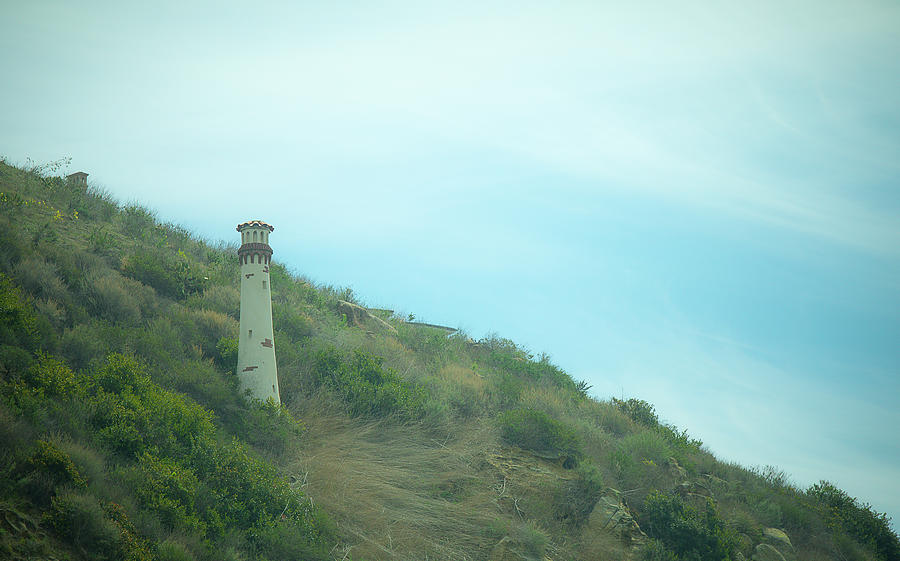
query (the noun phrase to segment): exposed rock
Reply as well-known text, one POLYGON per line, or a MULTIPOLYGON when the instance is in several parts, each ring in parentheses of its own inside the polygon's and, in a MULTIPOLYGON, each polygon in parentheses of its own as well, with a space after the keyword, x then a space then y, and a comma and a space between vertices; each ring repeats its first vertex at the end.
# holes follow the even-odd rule
POLYGON ((763 528, 763 536, 766 542, 771 544, 777 548, 780 545, 788 548, 793 552, 793 546, 790 539, 784 531, 776 528, 763 528))
POLYGON ((777 550, 787 561, 791 561, 796 558, 795 550, 787 534, 782 530, 775 528, 763 528, 763 543, 771 546, 777 550))
POLYGON ((735 538, 736 539, 737 553, 740 553, 745 560, 744 552, 751 556, 754 549, 755 542, 750 536, 745 533, 738 533, 735 538))
POLYGON ((671 457, 667 459, 668 469, 670 473, 676 480, 681 481, 687 479, 688 476, 686 471, 683 467, 682 468, 674 457, 671 457))
POLYGON ((368 321, 395 334, 397 330, 392 326, 377 316, 370 313, 366 308, 350 302, 339 300, 337 304, 337 311, 346 318, 348 324, 365 329, 365 322, 368 321))
POLYGON ((627 507, 623 504, 621 494, 618 490, 608 488, 595 505, 588 519, 586 526, 586 532, 605 532, 610 533, 618 537, 626 548, 634 552, 646 543, 648 538, 640 528, 627 507))
POLYGON ((712 492, 700 483, 688 480, 676 485, 675 492, 688 504, 698 509, 705 509, 709 500, 716 501, 712 492))
POLYGON ((573 472, 565 469, 553 458, 549 460, 541 457, 531 452, 515 447, 503 447, 485 455, 485 462, 496 470, 501 478, 542 486, 549 482, 568 481, 578 478, 573 472))
POLYGON ((404 321, 403 323, 410 326, 424 327, 441 330, 449 334, 458 332, 457 328, 435 324, 428 323, 424 322, 404 321))
POLYGON ((712 491, 723 491, 728 490, 730 486, 729 482, 711 474, 703 474, 700 480, 703 482, 704 486, 712 491))
MULTIPOLYGON (((488 469, 496 474, 495 501, 500 511, 528 519, 538 512, 551 512, 560 490, 570 482, 578 479, 578 475, 562 466, 559 454, 543 454, 512 447, 501 447, 485 455, 483 469, 488 469)), ((619 553, 615 558, 624 561, 637 561, 648 538, 641 530, 630 510, 624 503, 622 493, 612 488, 607 488, 592 508, 580 529, 585 544, 601 547, 607 543, 619 553)), ((512 535, 500 540, 491 550, 489 560, 494 561, 519 561, 535 558, 529 551, 516 541, 516 536, 512 535)), ((542 523, 540 519, 534 519, 538 524, 542 523)))
POLYGON ((554 450, 532 450, 531 453, 535 456, 542 459, 547 460, 566 469, 572 469, 576 466, 577 460, 573 455, 558 450, 554 450))
POLYGON ((699 495, 699 496, 712 498, 712 493, 705 487, 695 482, 689 481, 685 481, 676 486, 675 491, 684 498, 690 495, 699 495))
POLYGON ((775 548, 768 544, 763 543, 758 545, 757 546, 752 557, 752 561, 786 561, 784 556, 775 548))

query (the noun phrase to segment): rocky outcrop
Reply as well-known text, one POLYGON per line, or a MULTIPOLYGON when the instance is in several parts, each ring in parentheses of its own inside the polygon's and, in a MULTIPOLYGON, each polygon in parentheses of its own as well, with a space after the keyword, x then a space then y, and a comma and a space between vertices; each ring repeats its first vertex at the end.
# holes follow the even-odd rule
POLYGON ((757 546, 752 556, 752 561, 786 561, 785 557, 775 548, 768 544, 762 543, 757 546))
POLYGON ((630 553, 636 554, 639 549, 647 542, 648 538, 641 529, 622 499, 621 493, 617 490, 608 488, 595 505, 586 523, 586 532, 596 533, 605 532, 616 536, 630 553))
POLYGON ((366 308, 350 302, 339 300, 337 304, 337 313, 345 317, 348 324, 359 328, 366 329, 367 323, 396 334, 396 329, 392 326, 377 316, 370 313, 366 308))
POLYGON ((787 548, 793 554, 793 546, 789 538, 785 532, 776 528, 764 528, 763 533, 764 541, 778 548, 787 548))
MULTIPOLYGON (((764 548, 765 552, 761 555, 771 555, 768 548, 774 549, 785 561, 794 561, 796 558, 796 553, 789 537, 784 531, 776 528, 763 528, 763 542, 756 548, 756 552, 760 551, 760 546, 768 546, 764 548)), ((756 559, 756 553, 754 553, 754 559, 756 559)), ((764 557, 761 559, 768 559, 764 557)))
POLYGON ((688 474, 684 468, 680 466, 676 458, 672 457, 669 457, 666 463, 667 469, 670 475, 670 476, 677 481, 683 481, 688 478, 688 474))

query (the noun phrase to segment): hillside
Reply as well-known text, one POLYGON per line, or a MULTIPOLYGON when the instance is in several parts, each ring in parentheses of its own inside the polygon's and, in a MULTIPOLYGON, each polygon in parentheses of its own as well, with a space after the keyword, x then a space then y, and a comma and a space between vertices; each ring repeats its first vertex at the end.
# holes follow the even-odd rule
POLYGON ((393 560, 798 559, 900 559, 900 543, 886 516, 826 482, 798 490, 775 468, 759 470, 722 462, 684 430, 660 422, 652 405, 637 399, 598 400, 551 361, 496 335, 478 340, 366 309, 348 290, 312 284, 276 260, 270 268, 277 356, 283 406, 246 401, 239 393, 234 372, 239 314, 239 270, 234 245, 214 245, 136 205, 121 205, 102 192, 54 177, 52 168, 24 170, 0 162, 0 490, 0 557, 11 559, 248 560, 316 559, 393 560))

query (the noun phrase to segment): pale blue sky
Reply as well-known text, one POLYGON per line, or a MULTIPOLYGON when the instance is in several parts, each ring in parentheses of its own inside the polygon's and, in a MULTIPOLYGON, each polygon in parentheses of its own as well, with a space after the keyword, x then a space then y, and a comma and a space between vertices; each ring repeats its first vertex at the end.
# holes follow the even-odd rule
POLYGON ((0 6, 0 52, 5 78, 0 94, 0 153, 13 163, 73 157, 71 171, 82 170, 121 200, 136 200, 210 238, 235 241, 234 224, 253 217, 273 222, 276 259, 319 282, 352 286, 366 303, 415 314, 426 321, 461 326, 477 338, 493 330, 554 358, 567 372, 594 385, 596 396, 637 396, 655 403, 662 417, 690 430, 723 459, 782 468, 803 486, 825 478, 900 519, 900 61, 900 3, 887 1, 545 3, 503 2, 190 3, 34 2, 0 6))

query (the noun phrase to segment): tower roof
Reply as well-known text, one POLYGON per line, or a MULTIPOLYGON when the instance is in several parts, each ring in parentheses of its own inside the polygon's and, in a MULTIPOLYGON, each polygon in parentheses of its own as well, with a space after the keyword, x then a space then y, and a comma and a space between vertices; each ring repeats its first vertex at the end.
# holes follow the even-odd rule
POLYGON ((236 229, 239 232, 246 228, 254 227, 261 228, 267 228, 270 232, 274 231, 274 227, 260 220, 252 220, 239 224, 236 229))

